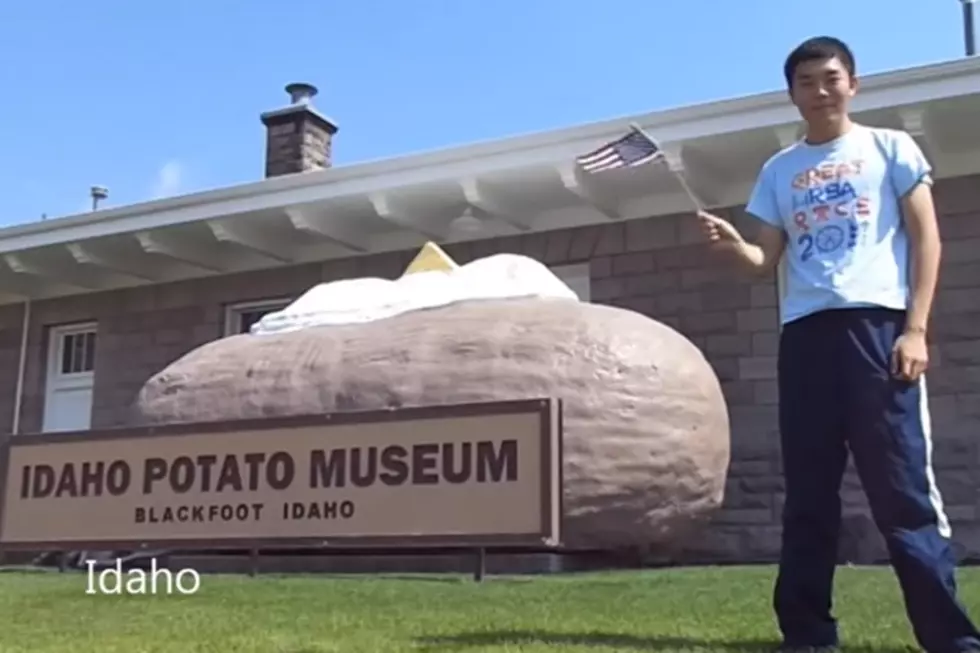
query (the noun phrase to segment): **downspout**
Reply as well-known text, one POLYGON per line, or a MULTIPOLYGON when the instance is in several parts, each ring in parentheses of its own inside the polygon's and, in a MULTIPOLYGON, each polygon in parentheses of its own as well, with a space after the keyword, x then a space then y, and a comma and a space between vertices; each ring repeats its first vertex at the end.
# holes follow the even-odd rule
POLYGON ((12 435, 19 435, 21 417, 26 368, 28 337, 30 327, 31 309, 31 301, 28 297, 24 303, 24 308, 18 370, 16 384, 13 416, 11 432, 12 435))

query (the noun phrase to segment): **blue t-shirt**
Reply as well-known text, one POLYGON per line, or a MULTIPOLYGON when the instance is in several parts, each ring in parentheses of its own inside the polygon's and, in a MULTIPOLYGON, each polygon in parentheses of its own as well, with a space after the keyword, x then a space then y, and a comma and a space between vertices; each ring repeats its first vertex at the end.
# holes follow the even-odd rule
POLYGON ((821 310, 860 306, 878 306, 905 310, 908 297, 908 239, 902 216, 901 199, 920 182, 931 183, 931 167, 915 141, 904 131, 855 125, 851 130, 834 141, 816 146, 800 141, 772 156, 763 167, 746 208, 748 213, 785 231, 788 239, 782 262, 785 270, 781 315, 784 324, 821 310))

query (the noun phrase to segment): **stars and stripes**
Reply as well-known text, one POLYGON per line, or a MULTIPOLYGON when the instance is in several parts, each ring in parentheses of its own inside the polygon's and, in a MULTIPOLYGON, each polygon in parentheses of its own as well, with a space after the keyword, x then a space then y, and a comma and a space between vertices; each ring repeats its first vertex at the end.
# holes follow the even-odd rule
POLYGON ((638 129, 634 128, 629 134, 612 142, 608 143, 593 151, 576 158, 576 162, 586 173, 596 173, 601 171, 625 167, 634 167, 647 164, 664 156, 663 152, 657 144, 638 129))

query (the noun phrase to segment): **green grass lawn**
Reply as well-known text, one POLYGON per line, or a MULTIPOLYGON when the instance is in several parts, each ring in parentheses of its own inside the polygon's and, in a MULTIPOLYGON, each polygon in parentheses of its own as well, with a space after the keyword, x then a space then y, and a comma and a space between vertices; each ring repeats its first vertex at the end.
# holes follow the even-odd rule
MULTIPOLYGON (((192 596, 86 596, 86 577, 79 573, 0 573, 0 653, 233 653, 289 653, 422 651, 432 653, 499 651, 767 651, 777 640, 769 602, 774 571, 771 567, 679 569, 532 577, 490 577, 481 585, 464 576, 327 576, 279 577, 203 576, 199 592, 192 596)), ((837 615, 841 618, 845 650, 891 652, 916 650, 905 620, 897 585, 888 569, 843 568, 838 575, 837 615)), ((959 577, 965 602, 980 617, 980 569, 964 569, 959 577)))

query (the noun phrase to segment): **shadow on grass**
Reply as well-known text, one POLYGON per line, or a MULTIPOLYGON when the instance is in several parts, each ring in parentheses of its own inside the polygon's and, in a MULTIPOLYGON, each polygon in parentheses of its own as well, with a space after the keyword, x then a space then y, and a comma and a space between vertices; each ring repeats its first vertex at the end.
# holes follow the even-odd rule
MULTIPOLYGON (((320 580, 331 580, 356 582, 371 581, 389 581, 468 585, 480 585, 472 576, 463 574, 454 575, 450 574, 404 574, 380 572, 376 573, 354 572, 349 573, 337 572, 325 572, 308 575, 308 577, 320 580)), ((481 584, 528 584, 536 578, 532 575, 522 575, 520 576, 501 576, 484 578, 481 584)), ((289 573, 275 576, 281 578, 290 578, 289 573)), ((272 577, 273 573, 265 576, 272 577)))
POLYGON ((421 574, 417 575, 379 572, 375 574, 371 573, 344 573, 323 573, 315 575, 319 579, 361 581, 367 580, 378 581, 399 581, 440 583, 449 584, 459 584, 471 580, 464 577, 456 577, 448 575, 429 575, 421 574))
MULTIPOLYGON (((776 640, 763 640, 721 641, 682 637, 654 636, 645 637, 602 632, 580 633, 561 633, 542 631, 491 631, 422 638, 417 641, 422 650, 432 652, 463 651, 469 648, 497 645, 519 645, 536 643, 554 646, 609 647, 632 651, 717 651, 723 653, 767 653, 773 651, 778 644, 776 640)), ((901 647, 843 646, 842 653, 909 653, 918 649, 901 647)))

